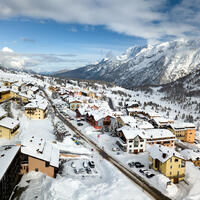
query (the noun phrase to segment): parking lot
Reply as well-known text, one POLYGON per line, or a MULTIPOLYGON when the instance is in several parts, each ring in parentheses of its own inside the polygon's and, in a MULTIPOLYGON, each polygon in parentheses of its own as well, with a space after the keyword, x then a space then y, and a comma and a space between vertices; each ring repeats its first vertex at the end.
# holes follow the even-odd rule
POLYGON ((98 175, 97 167, 95 162, 91 159, 69 159, 71 160, 66 160, 66 162, 62 165, 64 166, 62 175, 80 176, 94 176, 98 175))

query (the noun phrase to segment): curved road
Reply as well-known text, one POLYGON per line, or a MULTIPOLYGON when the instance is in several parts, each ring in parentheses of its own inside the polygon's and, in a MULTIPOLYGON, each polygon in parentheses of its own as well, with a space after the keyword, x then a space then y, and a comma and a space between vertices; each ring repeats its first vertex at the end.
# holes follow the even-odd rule
POLYGON ((130 170, 122 164, 117 160, 108 154, 97 145, 96 143, 86 136, 68 121, 64 116, 60 114, 52 103, 51 99, 48 96, 44 90, 40 88, 44 93, 46 97, 51 104, 51 105, 53 108, 55 113, 57 113, 57 117, 59 117, 63 122, 64 123, 77 134, 84 140, 94 148, 95 148, 98 153, 105 159, 107 160, 120 170, 120 171, 135 183, 138 185, 152 197, 157 200, 170 200, 170 198, 166 196, 157 189, 156 188, 152 186, 147 182, 140 176, 136 173, 130 170))

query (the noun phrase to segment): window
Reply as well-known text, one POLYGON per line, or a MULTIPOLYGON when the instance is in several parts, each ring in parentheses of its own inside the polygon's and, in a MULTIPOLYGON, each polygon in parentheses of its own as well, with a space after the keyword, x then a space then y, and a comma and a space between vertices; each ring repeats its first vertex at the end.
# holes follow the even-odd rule
POLYGON ((170 175, 172 175, 172 172, 170 172, 170 175))
POLYGON ((170 162, 172 162, 172 158, 170 158, 170 162))
POLYGON ((49 162, 45 162, 45 167, 49 167, 49 162))
POLYGON ((35 168, 35 171, 38 172, 38 168, 35 168))
POLYGON ((179 176, 179 171, 177 171, 177 176, 179 176))
POLYGON ((181 162, 181 167, 185 167, 185 161, 183 159, 181 162))
POLYGON ((178 159, 176 157, 175 162, 178 162, 178 159))
POLYGON ((170 169, 172 169, 172 165, 171 164, 170 169))
POLYGON ((132 145, 129 145, 129 148, 132 148, 132 145))
POLYGON ((138 141, 135 140, 134 143, 134 147, 138 147, 138 141))

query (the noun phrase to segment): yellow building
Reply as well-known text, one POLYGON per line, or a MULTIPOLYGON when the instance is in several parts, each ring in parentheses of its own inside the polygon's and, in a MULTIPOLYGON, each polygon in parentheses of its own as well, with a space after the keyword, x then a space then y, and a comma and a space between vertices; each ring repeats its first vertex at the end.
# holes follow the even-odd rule
POLYGON ((14 120, 14 119, 8 117, 4 117, 4 118, 0 120, 0 139, 1 137, 3 138, 10 139, 16 135, 17 133, 18 135, 20 124, 18 120, 14 120))
POLYGON ((42 119, 46 118, 47 114, 47 105, 48 105, 46 101, 39 102, 35 101, 36 102, 32 102, 26 105, 25 108, 25 115, 30 118, 33 119, 42 119))
POLYGON ((29 103, 32 97, 28 95, 21 93, 20 92, 17 96, 18 100, 22 102, 24 104, 25 104, 29 103))
POLYGON ((177 183, 183 180, 184 180, 185 174, 185 161, 183 157, 177 152, 172 148, 160 145, 153 145, 148 149, 149 155, 150 167, 157 171, 158 171, 170 179, 173 183, 177 183))
POLYGON ((0 102, 2 102, 11 98, 10 95, 10 90, 9 89, 5 89, 1 88, 0 91, 0 102))
POLYGON ((179 140, 184 141, 182 142, 194 143, 195 137, 195 125, 191 123, 173 123, 175 124, 171 124, 168 129, 174 133, 179 140))
POLYGON ((91 91, 89 91, 88 94, 88 96, 92 98, 96 98, 96 93, 95 93, 91 91))
POLYGON ((18 81, 3 81, 3 85, 9 87, 18 81))

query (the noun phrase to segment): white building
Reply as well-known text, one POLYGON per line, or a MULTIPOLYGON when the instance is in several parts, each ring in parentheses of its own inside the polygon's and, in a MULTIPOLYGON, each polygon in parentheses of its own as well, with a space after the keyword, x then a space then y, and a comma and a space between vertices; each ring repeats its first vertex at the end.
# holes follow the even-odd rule
POLYGON ((144 131, 137 129, 132 128, 127 126, 124 126, 124 127, 117 129, 120 138, 117 142, 117 143, 122 150, 127 152, 130 153, 137 153, 146 151, 146 136, 144 132, 144 131))

